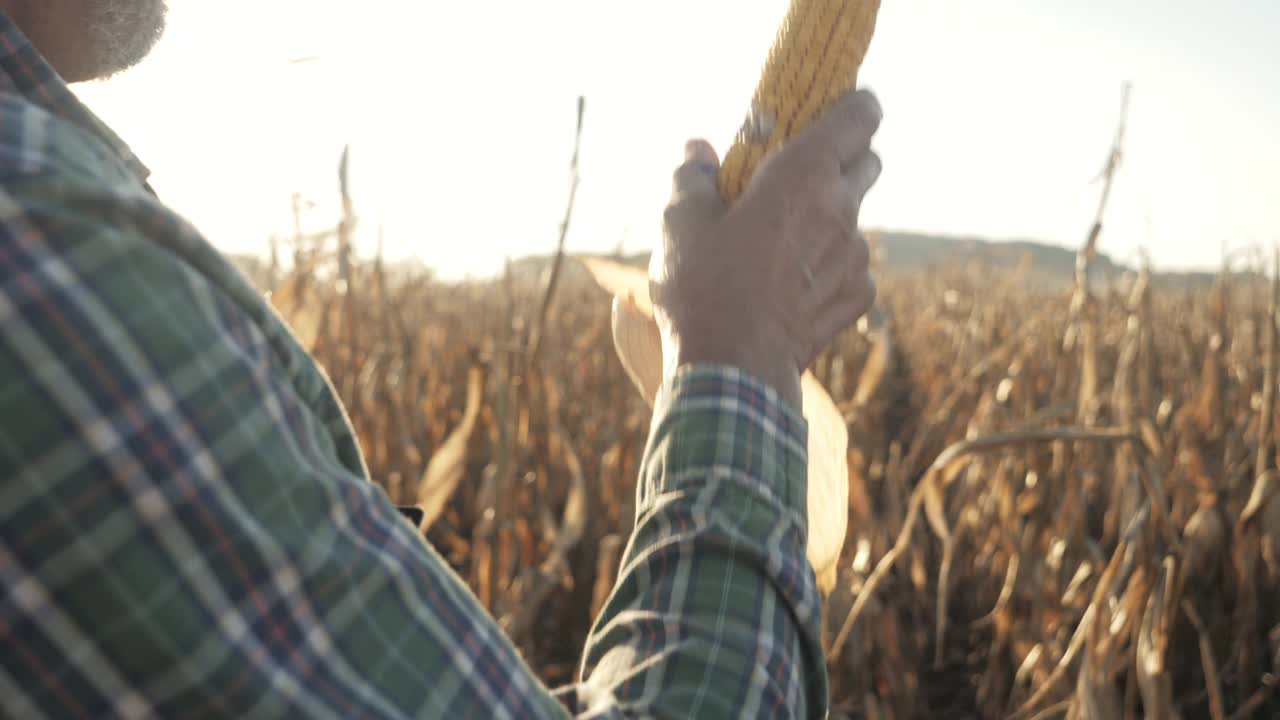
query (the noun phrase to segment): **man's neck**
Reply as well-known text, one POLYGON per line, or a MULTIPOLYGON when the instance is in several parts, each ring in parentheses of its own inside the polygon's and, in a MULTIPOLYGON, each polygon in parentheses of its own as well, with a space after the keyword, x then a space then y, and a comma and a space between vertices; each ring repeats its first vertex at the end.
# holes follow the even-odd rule
POLYGON ((9 17, 36 49, 67 83, 82 82, 93 78, 92 70, 87 64, 76 37, 74 18, 80 17, 82 0, 0 0, 0 12, 9 17))

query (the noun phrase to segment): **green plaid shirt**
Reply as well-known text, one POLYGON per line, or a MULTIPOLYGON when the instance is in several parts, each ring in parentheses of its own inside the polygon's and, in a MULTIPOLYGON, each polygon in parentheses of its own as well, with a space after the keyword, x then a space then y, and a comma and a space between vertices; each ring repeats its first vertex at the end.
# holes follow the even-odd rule
POLYGON ((812 570, 805 559, 805 424, 773 391, 727 367, 682 369, 656 413, 639 483, 636 524, 614 591, 589 637, 577 685, 552 691, 543 687, 467 588, 371 482, 345 413, 323 373, 262 299, 194 229, 157 200, 145 183, 146 170, 117 138, 82 105, 9 20, 0 14, 0 582, 0 715, 17 718, 440 717, 444 718, 822 716, 826 709, 826 677, 819 636, 821 608, 812 570))

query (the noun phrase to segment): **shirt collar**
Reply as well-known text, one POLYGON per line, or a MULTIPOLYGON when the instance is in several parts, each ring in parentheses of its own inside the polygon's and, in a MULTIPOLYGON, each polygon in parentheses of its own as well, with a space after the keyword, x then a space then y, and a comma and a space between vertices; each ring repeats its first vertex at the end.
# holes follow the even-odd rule
POLYGON ((55 116, 72 123, 97 137, 116 153, 145 185, 150 172, 118 135, 83 104, 49 63, 45 60, 12 20, 0 11, 0 91, 17 94, 55 116))

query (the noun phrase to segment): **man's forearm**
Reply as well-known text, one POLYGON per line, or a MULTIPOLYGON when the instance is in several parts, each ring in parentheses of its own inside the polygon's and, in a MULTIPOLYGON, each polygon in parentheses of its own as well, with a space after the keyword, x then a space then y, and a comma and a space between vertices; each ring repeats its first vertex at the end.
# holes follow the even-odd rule
POLYGON ((583 684, 577 688, 581 710, 609 707, 671 717, 774 716, 819 716, 825 713, 827 690, 820 640, 821 606, 812 570, 806 559, 806 428, 804 419, 772 389, 730 367, 698 366, 682 368, 660 397, 637 491, 637 520, 616 587, 591 633, 583 659, 583 684))

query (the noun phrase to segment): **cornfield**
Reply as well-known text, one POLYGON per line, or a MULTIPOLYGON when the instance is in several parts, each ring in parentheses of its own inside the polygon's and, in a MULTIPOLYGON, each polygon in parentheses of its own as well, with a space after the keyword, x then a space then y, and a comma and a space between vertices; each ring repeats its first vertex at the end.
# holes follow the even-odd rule
MULTIPOLYGON (((815 371, 848 419, 849 531, 835 591, 826 599, 826 633, 834 718, 982 717, 987 718, 1277 717, 1280 646, 1280 476, 1276 471, 1276 290, 1257 273, 1222 273, 1213 289, 1156 288, 1145 271, 1092 288, 1082 280, 1053 287, 1026 272, 973 265, 882 277, 878 309, 819 359, 815 371)), ((648 426, 648 408, 633 388, 612 347, 608 298, 572 259, 560 257, 551 270, 518 263, 497 280, 454 285, 340 253, 326 258, 299 254, 297 269, 272 286, 274 302, 325 367, 350 412, 373 476, 396 503, 434 507, 423 532, 481 599, 548 685, 570 682, 591 621, 611 586, 632 523, 634 482, 648 426)))

